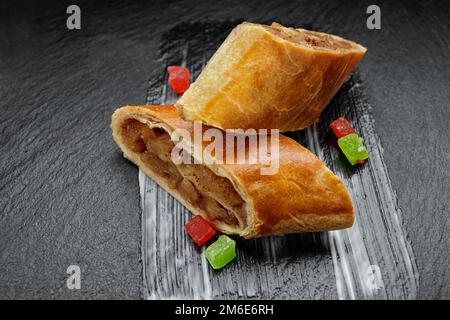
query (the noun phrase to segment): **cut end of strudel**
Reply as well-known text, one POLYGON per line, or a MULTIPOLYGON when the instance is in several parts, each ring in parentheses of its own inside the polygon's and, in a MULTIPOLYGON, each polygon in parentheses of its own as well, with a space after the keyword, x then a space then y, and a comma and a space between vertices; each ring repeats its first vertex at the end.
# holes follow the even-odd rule
MULTIPOLYGON (((247 238, 301 232, 313 232, 346 228, 352 226, 354 219, 352 203, 348 193, 341 180, 330 171, 314 154, 291 139, 280 135, 279 140, 279 167, 276 173, 271 175, 261 175, 261 164, 236 164, 216 163, 212 154, 210 164, 176 164, 172 161, 171 152, 175 144, 171 139, 171 133, 177 129, 184 129, 193 134, 194 126, 193 122, 183 120, 178 114, 174 106, 128 106, 117 109, 112 117, 113 138, 122 151, 125 157, 142 169, 145 173, 186 207, 195 215, 200 215, 219 231, 229 234, 236 234, 247 238)), ((182 141, 183 148, 191 150, 193 141, 182 141)))

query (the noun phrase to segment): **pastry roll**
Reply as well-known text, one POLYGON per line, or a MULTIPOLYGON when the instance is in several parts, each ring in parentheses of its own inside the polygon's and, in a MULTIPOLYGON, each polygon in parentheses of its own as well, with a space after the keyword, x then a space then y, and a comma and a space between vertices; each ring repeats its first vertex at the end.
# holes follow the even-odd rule
MULTIPOLYGON (((185 206, 194 214, 199 214, 218 230, 228 234, 235 234, 248 238, 299 232, 311 232, 346 228, 352 226, 354 217, 351 199, 341 180, 337 177, 312 153, 290 138, 280 135, 277 161, 279 165, 275 174, 261 175, 261 164, 229 164, 215 160, 216 151, 210 153, 209 163, 175 164, 171 152, 175 145, 173 130, 182 129, 192 134, 194 130, 194 123, 181 119, 174 106, 126 106, 116 110, 112 117, 113 138, 123 152, 124 156, 135 164, 185 206)), ((192 150, 193 139, 175 141, 182 145, 182 150, 192 150)), ((255 151, 250 148, 260 149, 261 144, 254 145, 248 144, 246 152, 255 151)), ((202 141, 200 149, 205 149, 202 141)))
POLYGON ((366 48, 358 44, 333 35, 300 29, 286 28, 274 22, 271 26, 249 23, 242 23, 235 28, 215 53, 197 79, 175 105, 184 119, 197 120, 222 129, 249 128, 277 128, 282 132, 303 129, 315 121, 366 52, 366 48))

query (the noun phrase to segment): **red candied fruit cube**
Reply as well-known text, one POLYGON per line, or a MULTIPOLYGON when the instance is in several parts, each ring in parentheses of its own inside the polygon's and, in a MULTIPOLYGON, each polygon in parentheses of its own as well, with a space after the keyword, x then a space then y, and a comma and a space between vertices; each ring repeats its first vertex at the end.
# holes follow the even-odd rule
POLYGON ((183 93, 189 88, 190 84, 190 73, 188 69, 184 67, 178 66, 170 66, 166 69, 169 75, 168 82, 174 92, 178 94, 182 94, 183 93))
POLYGON ((200 215, 197 215, 191 219, 184 227, 186 231, 198 246, 203 246, 207 242, 215 235, 216 231, 209 225, 207 221, 203 219, 200 215))
POLYGON ((345 118, 341 117, 331 122, 330 127, 333 131, 337 138, 339 138, 355 132, 348 121, 345 118))

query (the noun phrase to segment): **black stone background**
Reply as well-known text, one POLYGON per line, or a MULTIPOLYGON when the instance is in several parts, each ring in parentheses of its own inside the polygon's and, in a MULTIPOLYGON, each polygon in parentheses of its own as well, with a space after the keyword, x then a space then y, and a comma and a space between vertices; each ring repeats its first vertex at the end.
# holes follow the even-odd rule
POLYGON ((109 126, 110 116, 116 107, 127 104, 144 104, 150 81, 158 70, 157 50, 161 34, 180 22, 201 19, 243 19, 256 22, 273 20, 292 25, 312 24, 321 31, 338 34, 361 43, 370 49, 358 68, 376 121, 375 126, 385 151, 384 155, 403 215, 403 221, 416 258, 420 276, 420 297, 425 299, 450 298, 449 239, 450 152, 447 125, 450 118, 450 6, 448 1, 203 1, 35 1, 0 1, 0 298, 74 298, 141 298, 142 270, 140 259, 140 214, 137 169, 123 158, 112 141, 109 126), (69 32, 66 27, 66 9, 69 4, 78 4, 82 11, 82 30, 69 32), (71 291, 65 287, 66 267, 77 263, 82 269, 82 289, 71 291), (366 7, 375 3, 382 9, 382 30, 366 29, 366 7))

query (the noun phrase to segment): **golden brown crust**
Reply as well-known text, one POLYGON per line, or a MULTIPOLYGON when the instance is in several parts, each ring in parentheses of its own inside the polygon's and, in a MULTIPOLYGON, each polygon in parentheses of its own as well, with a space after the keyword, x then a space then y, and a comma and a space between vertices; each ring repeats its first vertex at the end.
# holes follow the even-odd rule
MULTIPOLYGON (((353 223, 354 217, 351 200, 341 180, 332 173, 314 154, 291 139, 280 135, 279 148, 279 171, 273 175, 261 175, 260 169, 262 165, 258 164, 216 164, 208 166, 215 174, 228 178, 246 203, 248 216, 247 225, 244 229, 237 230, 223 225, 215 226, 225 233, 237 233, 246 238, 300 232, 324 231, 350 227, 353 223)), ((113 138, 123 151, 125 156, 140 167, 159 184, 179 200, 195 214, 207 214, 189 204, 182 196, 172 189, 143 164, 135 152, 127 148, 120 133, 120 129, 124 122, 130 119, 135 119, 152 127, 156 126, 164 128, 169 133, 178 128, 183 128, 193 133, 193 123, 180 118, 173 106, 127 106, 118 109, 113 115, 112 120, 113 138)))
POLYGON ((176 104, 178 111, 186 120, 198 120, 221 129, 250 128, 275 128, 285 131, 303 129, 315 121, 366 52, 365 48, 353 42, 331 35, 299 29, 285 28, 277 24, 270 26, 247 23, 242 23, 235 28, 210 60, 197 79, 179 100, 176 104))

